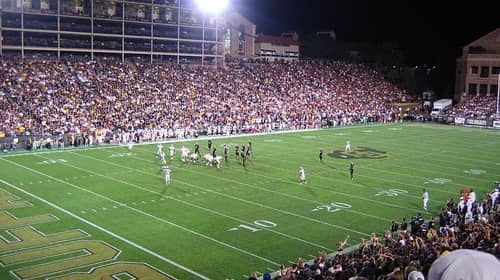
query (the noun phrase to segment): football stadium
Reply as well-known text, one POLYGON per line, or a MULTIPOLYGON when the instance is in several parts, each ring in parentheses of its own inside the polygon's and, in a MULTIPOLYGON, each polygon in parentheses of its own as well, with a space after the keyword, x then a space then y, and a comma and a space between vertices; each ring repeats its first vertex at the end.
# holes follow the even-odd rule
POLYGON ((457 95, 440 101, 429 92, 413 95, 366 62, 302 57, 297 37, 255 35, 255 25, 242 15, 227 11, 227 1, 153 0, 58 0, 2 0, 0 84, 0 279, 94 279, 98 280, 167 279, 412 279, 497 279, 500 272, 500 133, 499 102, 500 45, 489 40, 500 35, 500 27, 463 48, 462 58, 457 59, 457 95))

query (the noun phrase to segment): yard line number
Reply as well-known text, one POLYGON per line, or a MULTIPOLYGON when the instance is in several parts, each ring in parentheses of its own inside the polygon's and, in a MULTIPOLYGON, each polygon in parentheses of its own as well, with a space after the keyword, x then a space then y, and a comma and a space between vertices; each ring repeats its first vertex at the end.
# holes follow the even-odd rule
POLYGON ((326 211, 332 213, 340 211, 346 209, 352 208, 352 205, 346 203, 338 202, 331 202, 333 203, 320 205, 313 209, 312 210, 313 212, 320 211, 326 211))

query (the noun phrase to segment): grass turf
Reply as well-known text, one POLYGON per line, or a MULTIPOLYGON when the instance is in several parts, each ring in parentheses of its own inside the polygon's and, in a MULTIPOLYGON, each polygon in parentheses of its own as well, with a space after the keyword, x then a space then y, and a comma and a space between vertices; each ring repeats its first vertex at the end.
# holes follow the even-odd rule
MULTIPOLYGON (((389 228, 392 218, 400 223, 402 217, 409 218, 421 211, 426 219, 436 215, 449 197, 458 198, 459 190, 465 186, 471 186, 481 199, 491 189, 500 169, 499 131, 414 123, 348 127, 304 132, 228 138, 214 138, 214 144, 221 156, 224 143, 230 145, 230 160, 218 169, 201 164, 181 163, 178 151, 173 161, 167 160, 172 170, 172 184, 165 189, 159 162, 155 157, 156 145, 136 145, 129 154, 127 147, 106 147, 94 149, 71 149, 61 152, 41 152, 10 154, 0 157, 0 187, 34 206, 5 210, 19 218, 50 213, 59 220, 32 225, 38 230, 47 234, 79 229, 88 234, 80 240, 101 240, 119 250, 118 261, 144 262, 178 279, 197 279, 196 273, 210 279, 243 278, 253 271, 264 273, 277 270, 279 264, 289 264, 300 258, 310 260, 321 251, 334 252, 338 241, 350 235, 350 246, 374 232, 381 233, 389 228), (234 144, 246 144, 252 140, 254 153, 246 169, 234 157, 234 144), (424 186, 430 192, 430 211, 424 214, 421 197, 424 186), (304 166, 308 184, 298 184, 298 166, 304 166), (351 142, 353 154, 342 153, 347 139, 351 142), (348 168, 351 161, 355 164, 354 180, 350 181, 348 168), (322 163, 318 158, 320 148, 325 151, 322 163)), ((15 270, 74 256, 64 255, 0 267, 0 279, 15 279, 15 270)), ((35 278, 53 277, 76 271, 88 271, 94 264, 35 278)), ((3 225, 1 233, 6 243, 15 241, 6 231, 10 228, 3 225)), ((208 153, 207 140, 199 139, 201 154, 208 153)), ((4 249, 0 251, 0 262, 15 252, 4 249)), ((177 149, 184 145, 192 150, 194 142, 174 143, 177 149)), ((164 150, 168 153, 168 145, 164 143, 164 150)))

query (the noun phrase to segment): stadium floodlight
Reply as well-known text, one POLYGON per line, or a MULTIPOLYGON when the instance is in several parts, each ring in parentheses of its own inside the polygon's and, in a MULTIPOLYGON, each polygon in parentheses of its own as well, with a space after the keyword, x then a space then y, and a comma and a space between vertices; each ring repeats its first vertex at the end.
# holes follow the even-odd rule
POLYGON ((223 11, 228 5, 229 0, 196 0, 198 7, 203 11, 209 13, 218 13, 223 11))

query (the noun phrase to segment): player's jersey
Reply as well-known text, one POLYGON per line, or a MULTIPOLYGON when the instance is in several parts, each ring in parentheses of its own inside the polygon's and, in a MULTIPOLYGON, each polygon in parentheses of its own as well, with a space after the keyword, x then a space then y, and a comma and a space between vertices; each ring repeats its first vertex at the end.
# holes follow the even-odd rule
POLYGON ((170 146, 169 149, 170 155, 173 155, 175 152, 175 147, 174 146, 170 146))
POLYGON ((163 172, 165 176, 169 177, 170 175, 171 170, 170 170, 168 166, 163 166, 162 168, 162 172, 163 172))
POLYGON ((428 200, 429 199, 429 195, 428 192, 424 192, 423 196, 422 196, 424 200, 428 200))

